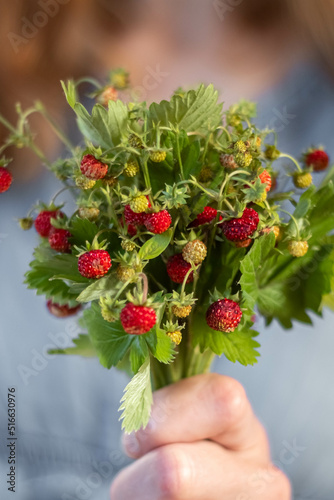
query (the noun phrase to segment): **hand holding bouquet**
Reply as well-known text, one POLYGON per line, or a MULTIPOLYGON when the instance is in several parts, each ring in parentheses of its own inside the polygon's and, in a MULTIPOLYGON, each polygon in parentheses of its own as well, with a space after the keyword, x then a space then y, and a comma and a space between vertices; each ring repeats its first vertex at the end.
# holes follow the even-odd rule
MULTIPOLYGON (((99 101, 90 112, 77 100, 78 81, 62 84, 68 103, 74 110, 84 143, 75 147, 52 120, 41 103, 24 112, 18 107, 19 119, 16 127, 0 117, 11 133, 0 154, 10 145, 30 147, 74 195, 77 208, 73 214, 67 213, 56 197, 49 203, 35 205, 36 217, 29 214, 19 222, 24 230, 34 226, 41 237, 25 279, 29 287, 46 296, 50 313, 63 318, 82 311, 80 323, 86 331, 73 341, 74 345, 53 353, 97 356, 105 368, 116 367, 134 375, 125 391, 121 406, 124 429, 129 433, 147 424, 152 405, 152 386, 159 388, 181 379, 208 371, 216 354, 245 365, 257 363, 258 355, 257 333, 253 328, 255 313, 263 316, 268 324, 274 319, 290 329, 294 320, 310 323, 309 310, 319 314, 325 304, 333 308, 334 242, 334 170, 330 171, 318 189, 312 183, 312 173, 328 168, 329 158, 321 148, 310 148, 299 162, 265 139, 273 131, 257 129, 251 120, 255 115, 255 105, 243 101, 224 111, 212 84, 188 91, 178 89, 169 101, 147 105, 143 102, 116 100, 119 92, 121 99, 128 85, 126 72, 112 71, 106 88, 89 79, 98 88, 94 95, 99 101), (43 114, 67 147, 68 155, 51 164, 36 145, 28 121, 29 114, 37 111, 43 114), (278 188, 285 176, 292 176, 296 190, 282 193, 278 188), (287 162, 279 172, 274 169, 276 160, 287 162)), ((7 190, 12 179, 4 156, 0 168, 0 192, 7 190)))

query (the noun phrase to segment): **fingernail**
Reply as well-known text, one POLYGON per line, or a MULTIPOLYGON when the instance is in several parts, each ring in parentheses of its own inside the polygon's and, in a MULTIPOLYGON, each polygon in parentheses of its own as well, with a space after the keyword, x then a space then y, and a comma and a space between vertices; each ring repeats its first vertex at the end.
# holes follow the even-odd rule
POLYGON ((140 450, 140 445, 135 433, 130 433, 132 434, 123 434, 122 439, 122 444, 127 455, 133 458, 135 458, 139 456, 140 450))

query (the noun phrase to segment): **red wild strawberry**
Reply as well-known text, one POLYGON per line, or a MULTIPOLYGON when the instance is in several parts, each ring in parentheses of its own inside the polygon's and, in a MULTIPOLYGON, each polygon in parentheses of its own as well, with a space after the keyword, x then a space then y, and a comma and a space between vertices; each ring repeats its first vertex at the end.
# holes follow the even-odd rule
POLYGON ((120 318, 123 328, 128 334, 137 335, 141 335, 146 333, 150 331, 156 323, 157 319, 156 313, 154 309, 145 306, 135 305, 129 302, 122 310, 120 314, 120 318))
POLYGON ((245 240, 251 236, 256 230, 259 223, 259 217, 256 211, 252 209, 246 207, 241 218, 236 218, 226 221, 221 224, 223 232, 226 238, 231 241, 241 241, 245 240))
POLYGON ((37 232, 43 237, 48 237, 52 228, 51 221, 52 218, 56 219, 58 217, 64 217, 64 213, 58 210, 54 210, 48 211, 49 210, 44 210, 39 213, 34 222, 34 225, 37 232))
POLYGON ((320 171, 325 170, 328 166, 329 162, 329 158, 328 154, 324 151, 319 149, 315 149, 305 155, 305 164, 313 168, 314 171, 320 171))
POLYGON ((133 212, 129 205, 126 205, 124 209, 124 215, 125 221, 127 225, 135 225, 133 226, 145 224, 144 223, 146 213, 137 213, 133 212))
POLYGON ((204 224, 209 223, 210 223, 215 219, 217 215, 217 211, 216 209, 209 206, 206 206, 203 211, 203 212, 197 215, 196 219, 189 224, 189 227, 197 227, 204 224))
POLYGON ((0 169, 0 193, 2 193, 8 190, 12 182, 12 176, 10 172, 5 168, 1 166, 0 169))
POLYGON ((272 184, 272 180, 271 176, 267 170, 264 170, 259 176, 260 179, 262 184, 266 184, 266 190, 268 193, 271 189, 272 184))
POLYGON ((80 310, 81 306, 80 304, 74 307, 70 307, 70 306, 66 304, 62 305, 55 303, 54 303, 51 299, 47 301, 47 307, 50 313, 59 318, 62 318, 70 316, 75 314, 80 310))
POLYGON ((105 164, 98 160, 92 155, 88 154, 83 157, 81 163, 80 169, 83 175, 90 179, 95 180, 101 179, 105 177, 108 171, 108 165, 105 164))
POLYGON ((149 231, 155 234, 160 234, 168 230, 172 222, 171 216, 167 210, 163 210, 156 213, 146 214, 145 218, 144 223, 148 231, 149 231))
POLYGON ((238 304, 232 300, 228 299, 220 299, 212 304, 208 309, 206 315, 206 319, 208 326, 214 330, 228 333, 233 332, 240 322, 242 316, 242 312, 238 304))
MULTIPOLYGON (((135 226, 144 224, 146 216, 146 212, 143 212, 137 213, 132 210, 129 204, 126 204, 124 208, 124 214, 125 222, 129 225, 131 224, 135 226)), ((148 207, 146 208, 151 208, 151 204, 148 197, 146 197, 148 201, 148 207)))
POLYGON ((52 228, 51 229, 49 235, 49 241, 50 247, 58 252, 65 253, 70 253, 71 244, 69 243, 68 238, 72 236, 70 232, 64 229, 52 228))
MULTIPOLYGON (((169 276, 172 281, 179 284, 183 283, 183 281, 186 275, 191 268, 191 264, 187 263, 183 258, 182 253, 176 254, 168 259, 167 266, 167 272, 169 276)), ((193 281, 193 272, 191 272, 186 282, 189 283, 193 281)))
POLYGON ((81 275, 87 278, 99 278, 105 275, 109 270, 112 264, 110 256, 106 250, 98 249, 88 251, 79 256, 78 261, 78 269, 81 275))

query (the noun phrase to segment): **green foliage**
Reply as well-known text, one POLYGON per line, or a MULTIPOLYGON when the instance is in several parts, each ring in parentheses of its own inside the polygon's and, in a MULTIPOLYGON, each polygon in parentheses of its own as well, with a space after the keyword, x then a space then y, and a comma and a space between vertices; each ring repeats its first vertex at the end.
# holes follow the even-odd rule
POLYGON ((63 83, 63 87, 68 102, 75 112, 77 116, 78 127, 85 138, 93 143, 106 148, 111 148, 120 144, 122 140, 127 134, 128 111, 126 105, 120 101, 109 101, 108 110, 99 104, 94 105, 91 116, 82 104, 76 101, 76 97, 72 82, 69 82, 67 88, 63 83))
POLYGON ((79 334, 79 338, 72 339, 72 341, 75 345, 74 347, 70 347, 62 349, 52 349, 47 352, 50 354, 57 354, 78 355, 84 357, 96 357, 96 352, 88 335, 86 334, 79 334))
POLYGON ((141 248, 139 252, 139 257, 143 260, 150 260, 156 258, 163 253, 168 246, 170 242, 172 234, 172 230, 170 229, 162 234, 154 235, 151 239, 147 240, 141 248))
POLYGON ((121 361, 129 348, 134 338, 125 332, 122 327, 120 321, 113 323, 108 323, 103 319, 98 305, 93 304, 90 309, 85 310, 83 315, 84 319, 84 323, 88 331, 89 336, 99 358, 101 365, 109 369, 113 366, 116 366, 119 361, 121 361))
POLYGON ((76 300, 81 303, 85 303, 93 301, 110 294, 110 291, 115 289, 116 285, 119 283, 117 279, 114 274, 110 274, 95 281, 87 286, 79 295, 76 300))
POLYGON ((138 431, 141 427, 145 428, 148 422, 151 412, 151 408, 153 401, 150 374, 150 360, 148 356, 145 361, 139 369, 136 375, 132 379, 126 387, 121 402, 122 403, 119 409, 122 413, 120 420, 122 419, 122 428, 127 433, 138 431))
POLYGON ((217 127, 220 123, 221 119, 221 113, 222 105, 217 104, 218 97, 218 93, 211 84, 207 87, 200 85, 198 89, 187 92, 184 96, 174 95, 170 101, 163 101, 159 104, 155 103, 151 104, 149 117, 152 122, 159 123, 163 126, 167 127, 171 125, 187 132, 195 131, 205 133, 208 129, 217 127))
POLYGON ((34 253, 35 259, 30 264, 30 269, 25 275, 25 282, 28 286, 28 288, 35 289, 38 295, 45 295, 47 299, 52 298, 54 302, 62 305, 67 303, 70 307, 74 307, 78 304, 76 300, 76 293, 71 290, 69 285, 65 281, 58 279, 54 279, 56 275, 61 275, 68 280, 72 280, 82 282, 89 282, 81 276, 77 269, 77 259, 71 255, 56 255, 50 248, 38 247, 34 253))
POLYGON ((198 308, 191 324, 191 330, 193 337, 193 346, 199 345, 202 353, 209 348, 219 356, 223 355, 232 362, 238 362, 243 365, 252 365, 256 363, 259 355, 257 348, 261 345, 253 339, 258 335, 258 332, 246 328, 238 329, 230 333, 226 333, 215 331, 208 327, 205 318, 205 308, 198 308))

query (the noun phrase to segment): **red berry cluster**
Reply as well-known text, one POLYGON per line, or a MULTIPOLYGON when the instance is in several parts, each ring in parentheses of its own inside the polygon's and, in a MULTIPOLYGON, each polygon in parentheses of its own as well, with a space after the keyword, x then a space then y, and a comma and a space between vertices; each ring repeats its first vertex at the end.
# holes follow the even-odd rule
POLYGON ((246 208, 243 213, 242 217, 232 219, 225 221, 221 224, 222 230, 226 238, 231 241, 237 242, 245 240, 254 234, 257 228, 259 223, 259 218, 258 214, 254 209, 246 208))

